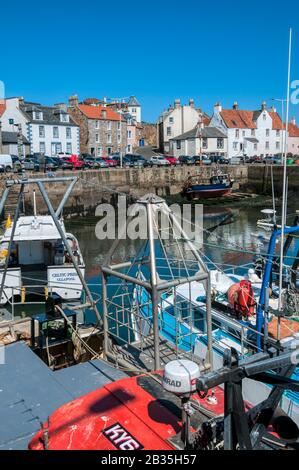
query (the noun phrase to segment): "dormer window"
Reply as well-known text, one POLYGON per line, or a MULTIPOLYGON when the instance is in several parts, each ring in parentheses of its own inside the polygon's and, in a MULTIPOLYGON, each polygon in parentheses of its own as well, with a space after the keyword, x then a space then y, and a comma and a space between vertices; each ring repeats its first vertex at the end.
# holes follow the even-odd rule
POLYGON ((62 122, 69 122, 69 115, 65 113, 61 113, 60 116, 61 123, 62 122))
POLYGON ((43 116, 42 112, 38 111, 34 111, 34 119, 37 120, 43 120, 43 116))

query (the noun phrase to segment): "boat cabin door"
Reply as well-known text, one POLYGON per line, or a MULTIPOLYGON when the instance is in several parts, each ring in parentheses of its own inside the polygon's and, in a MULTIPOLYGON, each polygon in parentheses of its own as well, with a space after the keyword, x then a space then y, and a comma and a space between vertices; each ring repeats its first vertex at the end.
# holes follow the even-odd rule
POLYGON ((39 240, 32 241, 24 241, 19 243, 19 262, 21 265, 44 264, 44 255, 43 242, 39 240))

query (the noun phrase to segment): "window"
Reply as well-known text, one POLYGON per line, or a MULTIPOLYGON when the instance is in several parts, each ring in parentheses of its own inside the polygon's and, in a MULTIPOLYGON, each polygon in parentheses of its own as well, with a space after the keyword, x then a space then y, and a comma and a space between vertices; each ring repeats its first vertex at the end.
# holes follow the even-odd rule
POLYGON ((280 135, 280 130, 276 130, 276 137, 279 137, 280 135))
POLYGON ((172 127, 167 127, 167 132, 166 130, 167 136, 171 136, 172 135, 171 128, 172 127))
POLYGON ((72 143, 68 142, 66 145, 66 152, 70 154, 72 154, 72 143))
POLYGON ((120 130, 121 128, 121 124, 119 121, 117 124, 117 129, 120 130))
POLYGON ((224 139, 222 138, 217 138, 217 149, 223 149, 224 147, 224 139))
POLYGON ((244 129, 242 132, 242 135, 244 138, 246 133, 244 129))
POLYGON ((40 154, 41 153, 45 154, 45 142, 40 142, 39 147, 40 154))
POLYGON ((169 123, 172 124, 174 123, 174 118, 172 117, 169 118, 169 123))
POLYGON ((112 138, 111 134, 108 134, 107 137, 107 143, 112 143, 112 138))
POLYGON ((39 111, 35 111, 35 119, 38 120, 42 120, 42 113, 39 111))
POLYGON ((96 143, 99 143, 100 139, 99 141, 99 136, 98 132, 95 136, 95 139, 96 143))
POLYGON ((182 141, 178 140, 176 142, 176 147, 178 150, 181 149, 181 142, 182 141))
POLYGON ((257 151, 258 147, 257 143, 255 143, 254 146, 254 150, 257 151))
POLYGON ((111 121, 108 121, 107 124, 107 130, 111 130, 111 121))
POLYGON ((202 141, 202 147, 205 149, 209 148, 208 147, 208 142, 207 138, 203 138, 202 141))
POLYGON ((62 147, 61 143, 56 143, 56 154, 63 152, 62 151, 62 147))
POLYGON ((68 115, 63 113, 61 115, 61 121, 64 122, 68 122, 68 115))
POLYGON ((45 127, 43 126, 39 126, 39 136, 40 138, 44 138, 45 136, 45 127))
POLYGON ((109 156, 112 152, 112 148, 111 147, 107 147, 107 153, 109 156))
POLYGON ((132 132, 133 131, 129 130, 127 132, 127 138, 132 138, 132 132))
POLYGON ((54 128, 53 126, 53 136, 54 138, 58 138, 59 136, 59 129, 56 125, 54 128))
POLYGON ((251 136, 253 136, 254 138, 255 134, 255 129, 251 129, 251 136))
POLYGON ((280 142, 277 141, 276 144, 276 149, 279 150, 280 148, 280 142))
POLYGON ((95 123, 95 128, 98 129, 99 129, 99 120, 96 120, 95 123))
POLYGON ((132 108, 132 113, 135 113, 136 115, 137 109, 136 108, 132 108))
POLYGON ((269 141, 266 141, 266 146, 265 144, 266 149, 269 149, 270 145, 269 147, 269 141))
POLYGON ((238 142, 233 142, 233 148, 234 150, 238 150, 238 142))
POLYGON ((117 142, 120 143, 121 141, 121 134, 118 134, 117 137, 117 142))
POLYGON ((235 134, 235 138, 238 139, 239 137, 239 129, 236 129, 235 134))
POLYGON ((100 156, 98 157, 102 156, 102 147, 98 147, 97 150, 97 156, 100 156))
POLYGON ((266 137, 269 137, 270 135, 270 130, 268 129, 266 129, 266 137))
POLYGON ((130 143, 128 146, 127 144, 127 152, 130 153, 132 149, 132 147, 130 143))
POLYGON ((66 137, 67 139, 71 139, 71 128, 70 127, 66 127, 66 137))

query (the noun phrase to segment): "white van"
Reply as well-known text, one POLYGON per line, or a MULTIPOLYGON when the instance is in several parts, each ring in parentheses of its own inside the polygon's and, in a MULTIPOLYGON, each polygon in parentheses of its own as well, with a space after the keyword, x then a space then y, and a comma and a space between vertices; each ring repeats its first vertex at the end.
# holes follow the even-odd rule
POLYGON ((230 162, 228 162, 232 165, 238 165, 242 163, 243 159, 242 157, 234 156, 230 158, 230 162))
POLYGON ((0 154, 0 172, 8 172, 13 170, 13 163, 11 155, 7 154, 0 154))

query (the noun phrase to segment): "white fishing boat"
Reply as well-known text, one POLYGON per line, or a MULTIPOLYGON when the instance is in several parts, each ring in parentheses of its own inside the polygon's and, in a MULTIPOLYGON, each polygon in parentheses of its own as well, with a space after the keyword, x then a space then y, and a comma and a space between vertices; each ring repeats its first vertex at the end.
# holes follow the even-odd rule
MULTIPOLYGON (((13 302, 15 297, 19 296, 23 304, 28 296, 39 296, 39 301, 43 297, 55 294, 63 300, 79 300, 82 294, 85 269, 85 265, 78 241, 74 235, 66 231, 62 216, 62 209, 70 190, 68 190, 64 199, 57 211, 46 215, 38 215, 36 208, 35 191, 33 191, 33 215, 20 214, 19 208, 12 222, 9 215, 5 223, 4 233, 0 239, 0 282, 1 288, 0 305, 13 302)), ((3 200, 0 205, 5 205, 3 200)))
MULTIPOLYGON (((45 286, 50 292, 59 295, 63 300, 80 299, 82 291, 82 285, 58 231, 51 216, 39 216, 22 216, 17 220, 10 257, 3 291, 0 301, 1 305, 5 304, 15 295, 20 295, 24 286, 31 286, 32 293, 37 293, 41 290, 34 285, 45 286)), ((4 234, 0 240, 0 283, 4 274, 4 267, 12 230, 12 223, 8 223, 4 234)), ((83 276, 85 269, 84 263, 77 239, 70 233, 66 232, 64 224, 61 219, 60 224, 71 247, 83 276)))

